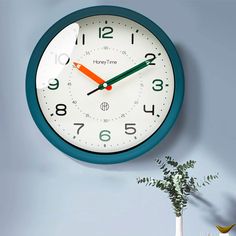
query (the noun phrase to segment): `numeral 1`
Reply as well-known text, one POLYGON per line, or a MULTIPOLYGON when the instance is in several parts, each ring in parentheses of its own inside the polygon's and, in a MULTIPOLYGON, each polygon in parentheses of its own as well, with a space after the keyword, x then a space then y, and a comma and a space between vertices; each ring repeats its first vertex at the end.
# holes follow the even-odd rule
POLYGON ((85 34, 83 34, 82 37, 82 45, 85 45, 85 34))
POLYGON ((132 32, 131 37, 131 44, 134 44, 134 34, 132 32))

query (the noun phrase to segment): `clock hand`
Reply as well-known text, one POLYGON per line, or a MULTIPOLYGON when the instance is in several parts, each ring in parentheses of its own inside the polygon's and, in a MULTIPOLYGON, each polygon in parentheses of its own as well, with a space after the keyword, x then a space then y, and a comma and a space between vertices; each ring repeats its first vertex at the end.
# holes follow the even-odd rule
POLYGON ((134 73, 135 73, 140 70, 148 66, 154 59, 148 59, 137 65, 131 68, 116 76, 110 79, 103 83, 99 84, 99 86, 94 90, 88 93, 87 95, 90 95, 95 92, 99 90, 102 90, 112 85, 134 73))
MULTIPOLYGON (((88 77, 100 85, 100 84, 104 84, 105 82, 105 81, 90 70, 83 65, 79 63, 73 62, 74 66, 81 72, 88 77)), ((107 90, 111 90, 112 88, 112 86, 107 86, 106 88, 107 90)))

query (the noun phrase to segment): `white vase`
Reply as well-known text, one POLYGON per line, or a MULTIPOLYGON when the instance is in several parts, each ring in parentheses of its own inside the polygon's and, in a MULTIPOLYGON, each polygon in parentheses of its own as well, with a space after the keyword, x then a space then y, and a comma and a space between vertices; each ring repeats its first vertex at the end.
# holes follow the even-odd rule
POLYGON ((183 236, 183 216, 179 216, 177 217, 176 215, 176 235, 174 236, 183 236))
POLYGON ((219 236, 229 236, 229 233, 220 233, 219 236))

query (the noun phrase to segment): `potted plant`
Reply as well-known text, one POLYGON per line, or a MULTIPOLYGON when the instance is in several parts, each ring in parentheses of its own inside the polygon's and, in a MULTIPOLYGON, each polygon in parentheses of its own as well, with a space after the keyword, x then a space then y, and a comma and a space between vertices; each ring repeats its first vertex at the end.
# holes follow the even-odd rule
POLYGON ((146 186, 150 186, 155 187, 167 193, 172 204, 173 209, 176 216, 176 236, 183 236, 183 211, 186 207, 188 202, 188 197, 192 194, 198 192, 200 187, 208 185, 213 180, 218 179, 218 173, 215 175, 209 175, 205 177, 201 183, 197 182, 197 177, 190 177, 188 171, 189 169, 194 168, 196 161, 190 160, 182 164, 180 164, 172 158, 170 156, 166 156, 164 161, 157 159, 156 162, 158 166, 163 172, 163 179, 161 180, 149 177, 142 177, 144 178, 138 177, 137 180, 137 184, 145 184, 146 186))

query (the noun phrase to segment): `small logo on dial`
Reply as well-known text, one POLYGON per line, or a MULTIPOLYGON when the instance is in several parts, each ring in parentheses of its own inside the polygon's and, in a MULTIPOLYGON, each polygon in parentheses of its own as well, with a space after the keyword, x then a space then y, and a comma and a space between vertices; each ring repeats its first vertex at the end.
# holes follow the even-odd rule
POLYGON ((110 107, 108 103, 106 102, 102 102, 100 106, 100 108, 102 111, 106 111, 109 110, 109 106, 110 107))

